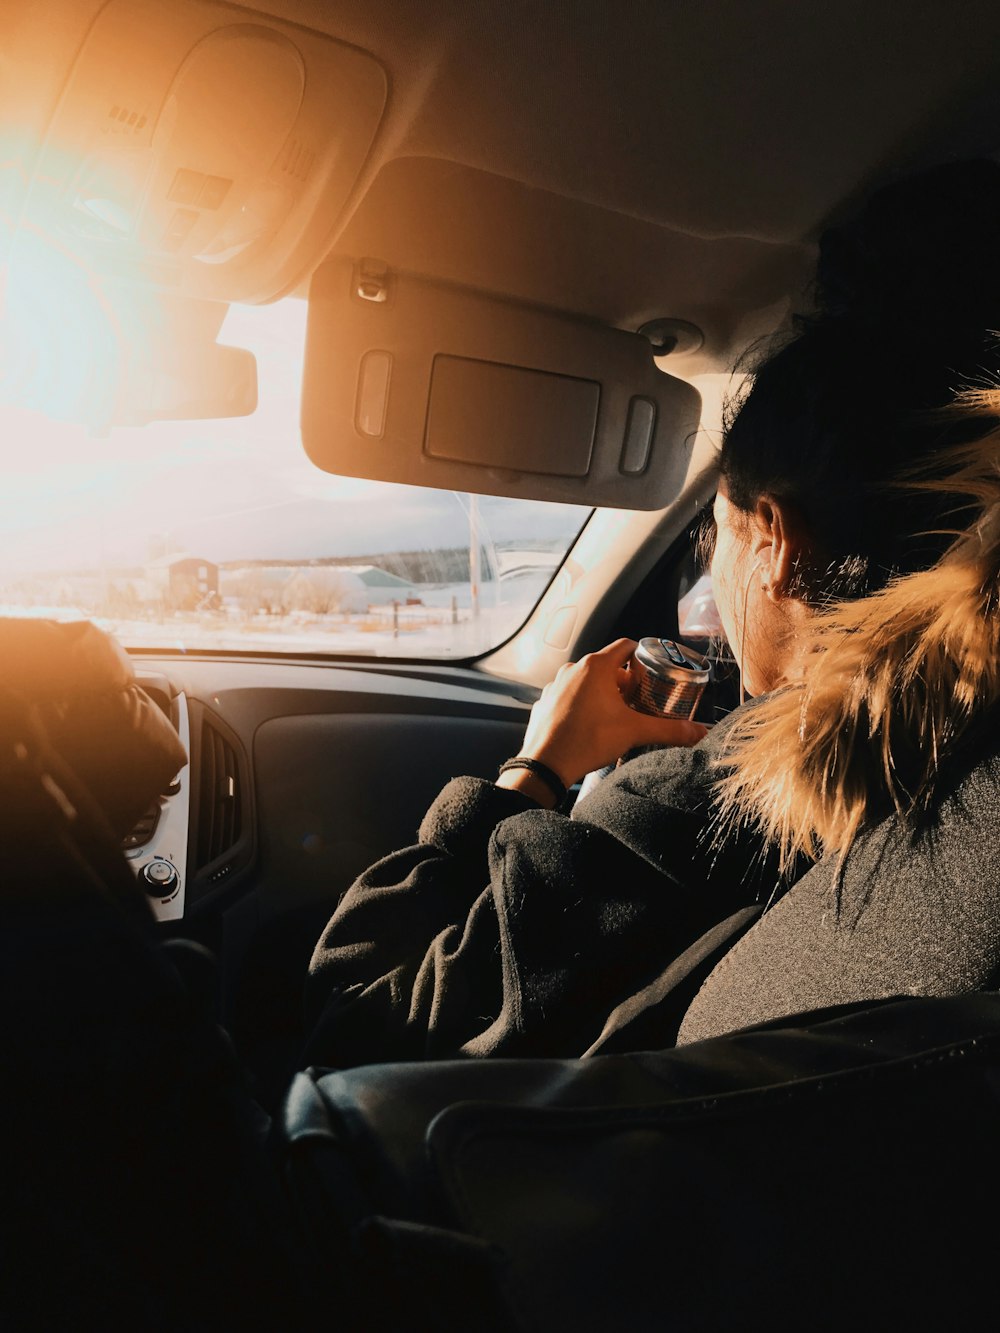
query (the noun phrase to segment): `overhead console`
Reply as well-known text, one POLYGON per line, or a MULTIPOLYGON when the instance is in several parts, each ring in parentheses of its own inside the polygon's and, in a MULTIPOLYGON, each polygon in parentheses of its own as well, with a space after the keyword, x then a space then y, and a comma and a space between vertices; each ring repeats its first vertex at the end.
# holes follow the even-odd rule
MULTIPOLYGON (((9 197, 2 221, 11 226, 3 304, 5 360, 0 370, 0 398, 99 429, 160 419, 246 415, 257 407, 256 365, 251 353, 215 341, 228 303, 272 301, 297 287, 325 254, 382 120, 387 86, 382 68, 370 55, 321 34, 250 10, 201 0, 108 0, 88 28, 44 131, 5 132, 8 160, 0 172, 9 197)), ((24 21, 41 23, 41 10, 24 21)))
POLYGON ((443 489, 633 509, 657 509, 674 498, 684 477, 700 415, 700 398, 691 386, 660 371, 647 336, 399 272, 374 259, 337 258, 318 269, 311 284, 302 407, 302 441, 313 463, 331 473, 443 489))
POLYGON ((286 293, 317 263, 368 152, 385 107, 386 81, 381 67, 367 54, 305 28, 208 0, 110 0, 97 16, 80 51, 48 129, 27 205, 27 216, 64 238, 98 273, 143 280, 176 293, 221 301, 264 302, 286 293))

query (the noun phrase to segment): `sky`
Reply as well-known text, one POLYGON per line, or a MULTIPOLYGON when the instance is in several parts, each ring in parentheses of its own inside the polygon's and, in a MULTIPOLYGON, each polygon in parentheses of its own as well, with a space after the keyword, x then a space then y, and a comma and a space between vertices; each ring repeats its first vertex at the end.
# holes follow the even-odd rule
MULTIPOLYGON (((218 341, 251 349, 258 359, 259 405, 253 416, 208 421, 160 422, 95 435, 77 423, 53 418, 45 409, 60 384, 84 373, 67 361, 87 346, 86 331, 64 315, 46 325, 36 317, 20 347, 8 348, 5 364, 18 369, 0 380, 0 457, 4 478, 0 499, 0 573, 135 567, 166 546, 219 562, 247 559, 301 559, 463 545, 468 539, 467 496, 331 476, 318 470, 306 456, 299 437, 299 399, 305 332, 305 302, 291 298, 268 306, 231 308, 218 341)), ((589 513, 584 507, 479 497, 479 509, 486 536, 495 542, 560 540, 567 546, 589 513)))

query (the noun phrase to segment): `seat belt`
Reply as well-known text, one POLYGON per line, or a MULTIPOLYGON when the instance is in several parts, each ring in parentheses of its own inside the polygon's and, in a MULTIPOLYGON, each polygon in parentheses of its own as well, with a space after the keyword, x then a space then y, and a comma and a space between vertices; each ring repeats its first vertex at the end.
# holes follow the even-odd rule
POLYGON ((625 1053, 644 1049, 661 1049, 675 1044, 676 1036, 685 1013, 704 981, 721 959, 764 913, 764 903, 756 903, 740 909, 712 927, 675 959, 647 986, 618 1005, 608 1017, 600 1035, 583 1054, 584 1058, 599 1054, 625 1053))

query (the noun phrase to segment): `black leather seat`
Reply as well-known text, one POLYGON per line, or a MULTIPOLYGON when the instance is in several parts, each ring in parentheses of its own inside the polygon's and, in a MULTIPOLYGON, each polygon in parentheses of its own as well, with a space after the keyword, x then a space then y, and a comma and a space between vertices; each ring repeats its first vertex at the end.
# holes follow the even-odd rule
POLYGON ((670 1051, 576 1061, 504 1061, 398 1065, 300 1074, 289 1092, 283 1124, 286 1178, 301 1206, 308 1205, 317 1279, 362 1292, 351 1328, 545 1330, 549 1333, 607 1333, 612 1330, 851 1329, 973 1327, 992 1298, 995 1238, 988 1211, 1000 1185, 1000 993, 942 999, 901 999, 756 1029, 670 1051))

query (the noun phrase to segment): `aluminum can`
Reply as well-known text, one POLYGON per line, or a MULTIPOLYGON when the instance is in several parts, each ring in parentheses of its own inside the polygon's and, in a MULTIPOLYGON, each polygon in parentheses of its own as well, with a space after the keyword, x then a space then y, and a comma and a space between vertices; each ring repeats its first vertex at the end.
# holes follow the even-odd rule
MULTIPOLYGON (((628 663, 628 681, 623 693, 626 702, 637 711, 661 716, 688 719, 692 717, 713 674, 711 661, 695 650, 672 640, 648 637, 639 641, 628 663)), ((604 778, 629 759, 641 754, 664 748, 659 745, 639 746, 629 751, 615 763, 590 773, 583 779, 577 799, 584 797, 604 778)))
POLYGON ((637 711, 649 714, 686 719, 692 717, 712 676, 712 664, 706 657, 694 650, 673 640, 647 636, 639 641, 628 664, 628 681, 623 692, 627 703, 637 711))

